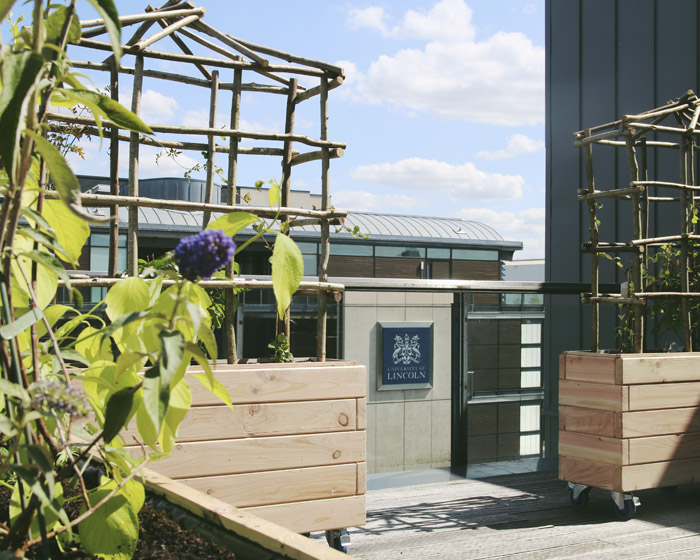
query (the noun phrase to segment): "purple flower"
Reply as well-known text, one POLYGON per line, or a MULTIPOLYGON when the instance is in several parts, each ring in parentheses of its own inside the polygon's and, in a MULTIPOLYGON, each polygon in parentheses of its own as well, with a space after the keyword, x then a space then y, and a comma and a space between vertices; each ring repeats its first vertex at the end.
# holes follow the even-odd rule
POLYGON ((174 251, 175 260, 183 277, 193 282, 200 278, 205 280, 210 278, 215 272, 227 264, 234 255, 236 247, 234 241, 221 230, 203 230, 198 234, 182 239, 174 251))
POLYGON ((47 411, 53 414, 66 413, 75 418, 83 417, 87 415, 88 411, 88 405, 84 393, 78 389, 68 386, 64 382, 46 380, 44 381, 39 381, 31 385, 29 389, 32 400, 32 408, 41 411, 47 411))

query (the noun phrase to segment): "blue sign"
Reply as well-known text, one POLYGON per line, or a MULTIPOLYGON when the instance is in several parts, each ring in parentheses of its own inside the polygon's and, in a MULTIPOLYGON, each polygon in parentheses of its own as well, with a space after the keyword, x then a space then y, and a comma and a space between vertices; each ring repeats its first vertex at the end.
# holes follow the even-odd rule
POLYGON ((422 322, 418 323, 380 323, 381 375, 380 390, 399 389, 430 388, 432 380, 431 372, 432 356, 432 323, 422 322))

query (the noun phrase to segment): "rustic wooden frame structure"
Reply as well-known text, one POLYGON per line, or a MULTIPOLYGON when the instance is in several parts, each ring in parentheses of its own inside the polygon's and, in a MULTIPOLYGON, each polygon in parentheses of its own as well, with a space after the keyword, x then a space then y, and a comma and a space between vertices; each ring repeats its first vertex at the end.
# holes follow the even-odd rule
POLYGON ((689 291, 689 240, 700 240, 693 222, 694 209, 700 191, 695 172, 695 154, 700 148, 698 141, 700 130, 697 126, 700 115, 700 99, 690 89, 681 97, 662 106, 639 114, 623 116, 620 120, 574 133, 576 147, 584 147, 587 187, 578 191, 578 200, 587 204, 589 223, 590 241, 583 245, 583 250, 592 254, 591 279, 591 292, 582 294, 582 302, 592 304, 591 351, 599 351, 599 303, 609 303, 626 305, 632 314, 633 352, 640 353, 644 347, 644 307, 650 298, 679 298, 681 302, 685 349, 692 352, 691 325, 689 298, 700 297, 700 293, 689 291), (679 292, 648 291, 646 271, 650 247, 670 244, 680 248, 681 288, 679 292), (605 198, 630 201, 632 205, 632 239, 627 243, 600 241, 599 236, 598 201, 605 198), (594 183, 593 145, 625 149, 629 168, 629 185, 601 188, 594 183), (601 294, 599 288, 599 260, 601 254, 616 254, 623 252, 632 253, 627 293, 615 294, 601 294), (678 202, 680 209, 680 231, 672 235, 660 237, 649 237, 649 216, 652 203, 678 202), (653 157, 652 150, 678 150, 679 156, 680 182, 649 180, 649 163, 653 157), (668 196, 659 189, 678 191, 678 195, 668 196))
MULTIPOLYGON (((143 14, 120 16, 122 29, 138 24, 135 31, 123 46, 124 55, 134 55, 134 65, 116 64, 113 55, 102 62, 71 60, 71 66, 76 69, 108 72, 112 99, 119 99, 119 75, 133 74, 130 110, 139 115, 144 78, 177 82, 210 90, 209 124, 202 127, 174 126, 148 123, 159 136, 155 138, 120 131, 119 127, 105 119, 102 125, 108 132, 110 155, 110 196, 82 194, 83 206, 109 207, 111 217, 108 279, 85 280, 85 285, 106 286, 116 281, 119 226, 117 217, 119 206, 128 206, 127 269, 129 275, 137 275, 138 235, 138 207, 146 207, 203 211, 203 228, 213 212, 229 213, 243 210, 265 217, 275 216, 275 210, 237 205, 235 190, 240 155, 273 156, 281 159, 282 208, 280 214, 291 226, 319 224, 321 231, 321 250, 318 267, 318 282, 305 282, 302 287, 303 294, 316 293, 318 298, 317 359, 324 362, 326 354, 326 300, 328 291, 338 297, 344 286, 328 283, 329 235, 331 223, 341 223, 346 213, 331 208, 329 186, 330 160, 342 156, 346 144, 329 140, 328 131, 328 91, 344 83, 343 68, 251 43, 222 32, 204 22, 205 9, 190 2, 168 1, 158 9, 148 6, 143 14), (206 201, 202 203, 145 198, 139 195, 139 149, 141 145, 206 152, 206 201), (283 132, 275 133, 240 129, 242 91, 286 96, 285 128, 283 132), (289 207, 292 166, 315 160, 321 160, 321 208, 312 210, 289 207), (302 102, 318 96, 320 108, 320 130, 318 139, 296 134, 294 126, 295 108, 302 102), (215 158, 218 153, 228 154, 227 199, 225 204, 213 204, 215 158), (118 170, 120 146, 124 141, 129 144, 129 196, 120 196, 118 170), (195 76, 146 68, 145 60, 161 60, 186 63, 201 75, 195 76), (229 127, 221 129, 216 128, 218 93, 223 90, 232 91, 229 127), (241 138, 279 143, 280 147, 259 146, 247 147, 238 145, 241 138), (187 41, 203 46, 221 57, 200 56, 193 53, 187 41), (178 48, 178 53, 155 49, 168 36, 178 48), (298 76, 317 78, 320 85, 306 89, 298 83, 298 76), (200 136, 201 141, 183 141, 176 139, 179 135, 200 136), (223 81, 219 75, 227 70, 233 72, 232 81, 223 81), (216 144, 216 137, 228 137, 228 145, 216 144), (148 36, 149 29, 157 24, 162 28, 148 36), (244 77, 254 73, 256 80, 244 81, 244 77), (299 145, 312 149, 304 151, 294 149, 299 145)), ((221 282, 208 282, 206 286, 226 289, 226 320, 229 363, 235 360, 233 288, 268 288, 270 283, 233 278, 231 265, 226 275, 232 280, 221 282)), ((108 32, 100 19, 81 21, 82 38, 77 47, 111 52, 111 43, 99 39, 108 32)), ((93 119, 53 112, 48 115, 51 122, 81 125, 86 135, 99 135, 98 126, 93 119)))

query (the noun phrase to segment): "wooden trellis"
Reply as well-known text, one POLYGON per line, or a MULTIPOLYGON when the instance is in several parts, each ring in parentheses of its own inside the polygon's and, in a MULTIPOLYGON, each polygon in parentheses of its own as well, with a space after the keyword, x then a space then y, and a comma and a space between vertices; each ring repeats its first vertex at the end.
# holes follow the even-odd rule
POLYGON ((592 304, 592 351, 599 351, 599 303, 624 304, 632 318, 632 351, 642 353, 644 346, 644 307, 651 298, 679 298, 681 303, 685 350, 692 352, 690 299, 700 297, 700 293, 691 291, 689 283, 689 244, 699 240, 693 218, 700 190, 695 173, 695 154, 698 148, 700 100, 692 90, 663 106, 639 114, 625 115, 618 121, 575 132, 575 146, 584 148, 587 179, 587 187, 578 191, 578 200, 587 204, 590 240, 583 245, 583 250, 592 254, 591 281, 591 292, 582 295, 582 301, 592 304), (648 284, 647 267, 655 249, 663 245, 672 245, 680 250, 680 292, 651 291, 648 284), (630 201, 632 209, 632 239, 627 242, 607 242, 599 239, 599 201, 604 199, 630 201), (593 145, 625 150, 629 169, 629 181, 627 185, 600 187, 594 180, 593 145), (601 255, 617 255, 621 253, 631 254, 627 291, 619 294, 602 294, 599 289, 599 267, 601 255), (650 236, 649 221, 652 204, 678 204, 680 228, 669 236, 650 236), (677 151, 679 164, 678 180, 668 181, 649 177, 650 162, 654 161, 656 151, 677 151))
MULTIPOLYGON (((292 226, 318 224, 322 230, 317 282, 303 282, 302 294, 315 293, 318 298, 317 358, 322 361, 326 354, 326 299, 329 292, 337 296, 343 289, 342 285, 328 283, 329 225, 341 221, 347 213, 331 208, 329 186, 330 160, 342 156, 346 144, 329 140, 328 131, 328 92, 344 82, 343 68, 251 43, 220 31, 203 21, 206 10, 191 3, 170 0, 158 9, 147 7, 143 14, 121 16, 122 34, 129 26, 139 25, 123 46, 124 57, 118 66, 112 55, 102 62, 71 58, 72 68, 108 73, 112 99, 119 100, 119 75, 133 75, 130 110, 140 115, 144 79, 183 83, 191 87, 208 89, 210 101, 208 126, 193 127, 147 123, 157 135, 153 138, 123 131, 108 120, 102 124, 109 131, 110 165, 110 195, 82 195, 83 206, 109 207, 111 216, 109 266, 109 278, 73 281, 74 286, 108 286, 117 281, 118 211, 120 206, 128 207, 127 268, 129 275, 137 275, 138 237, 138 208, 145 207, 203 211, 203 228, 213 212, 227 213, 244 210, 265 217, 275 216, 271 209, 237 205, 236 188, 240 155, 273 156, 281 161, 282 215, 292 226), (206 153, 206 200, 202 203, 146 198, 139 195, 139 157, 141 145, 206 153), (243 92, 286 97, 285 127, 281 132, 262 132, 240 129, 243 92), (293 166, 316 160, 321 160, 322 208, 310 210, 290 207, 290 179, 293 166), (318 98, 320 109, 320 130, 317 139, 295 133, 295 111, 301 102, 318 98), (227 200, 221 204, 213 204, 214 179, 217 154, 227 154, 227 200), (118 172, 121 143, 129 145, 129 195, 120 197, 118 172), (232 91, 229 127, 216 128, 219 91, 232 91), (176 73, 148 68, 146 63, 154 60, 184 63, 189 71, 176 73), (318 79, 318 85, 307 89, 298 84, 301 76, 318 79), (242 138, 280 145, 240 146, 242 138), (211 51, 211 57, 193 54, 194 43, 211 51), (177 47, 177 51, 157 50, 167 39, 177 47), (226 145, 215 142, 218 137, 228 138, 226 145), (199 137, 199 141, 183 140, 182 136, 199 137), (130 55, 134 58, 133 66, 126 65, 130 55), (147 36, 153 25, 161 28, 147 36)), ((70 49, 86 48, 93 51, 112 51, 102 19, 81 21, 82 39, 70 49)), ((98 126, 93 119, 55 112, 48 115, 51 122, 81 125, 85 134, 98 135, 98 126)), ((229 361, 233 361, 235 351, 233 289, 226 289, 226 321, 229 361)), ((238 279, 205 283, 224 288, 267 288, 269 283, 238 279)), ((232 278, 231 265, 227 275, 232 278)))

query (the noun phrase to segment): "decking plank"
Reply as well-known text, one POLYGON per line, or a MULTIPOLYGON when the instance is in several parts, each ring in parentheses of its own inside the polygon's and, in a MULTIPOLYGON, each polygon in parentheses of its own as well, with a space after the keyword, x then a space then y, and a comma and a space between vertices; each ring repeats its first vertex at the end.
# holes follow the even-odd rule
POLYGON ((350 555, 362 560, 457 559, 493 560, 509 558, 526 559, 613 558, 700 557, 700 510, 697 506, 700 486, 686 486, 673 497, 657 489, 638 492, 642 503, 634 519, 624 522, 616 518, 609 492, 592 488, 587 508, 580 510, 571 507, 564 482, 556 479, 556 473, 531 473, 476 480, 471 479, 375 491, 367 493, 367 522, 363 527, 352 529, 350 555))

